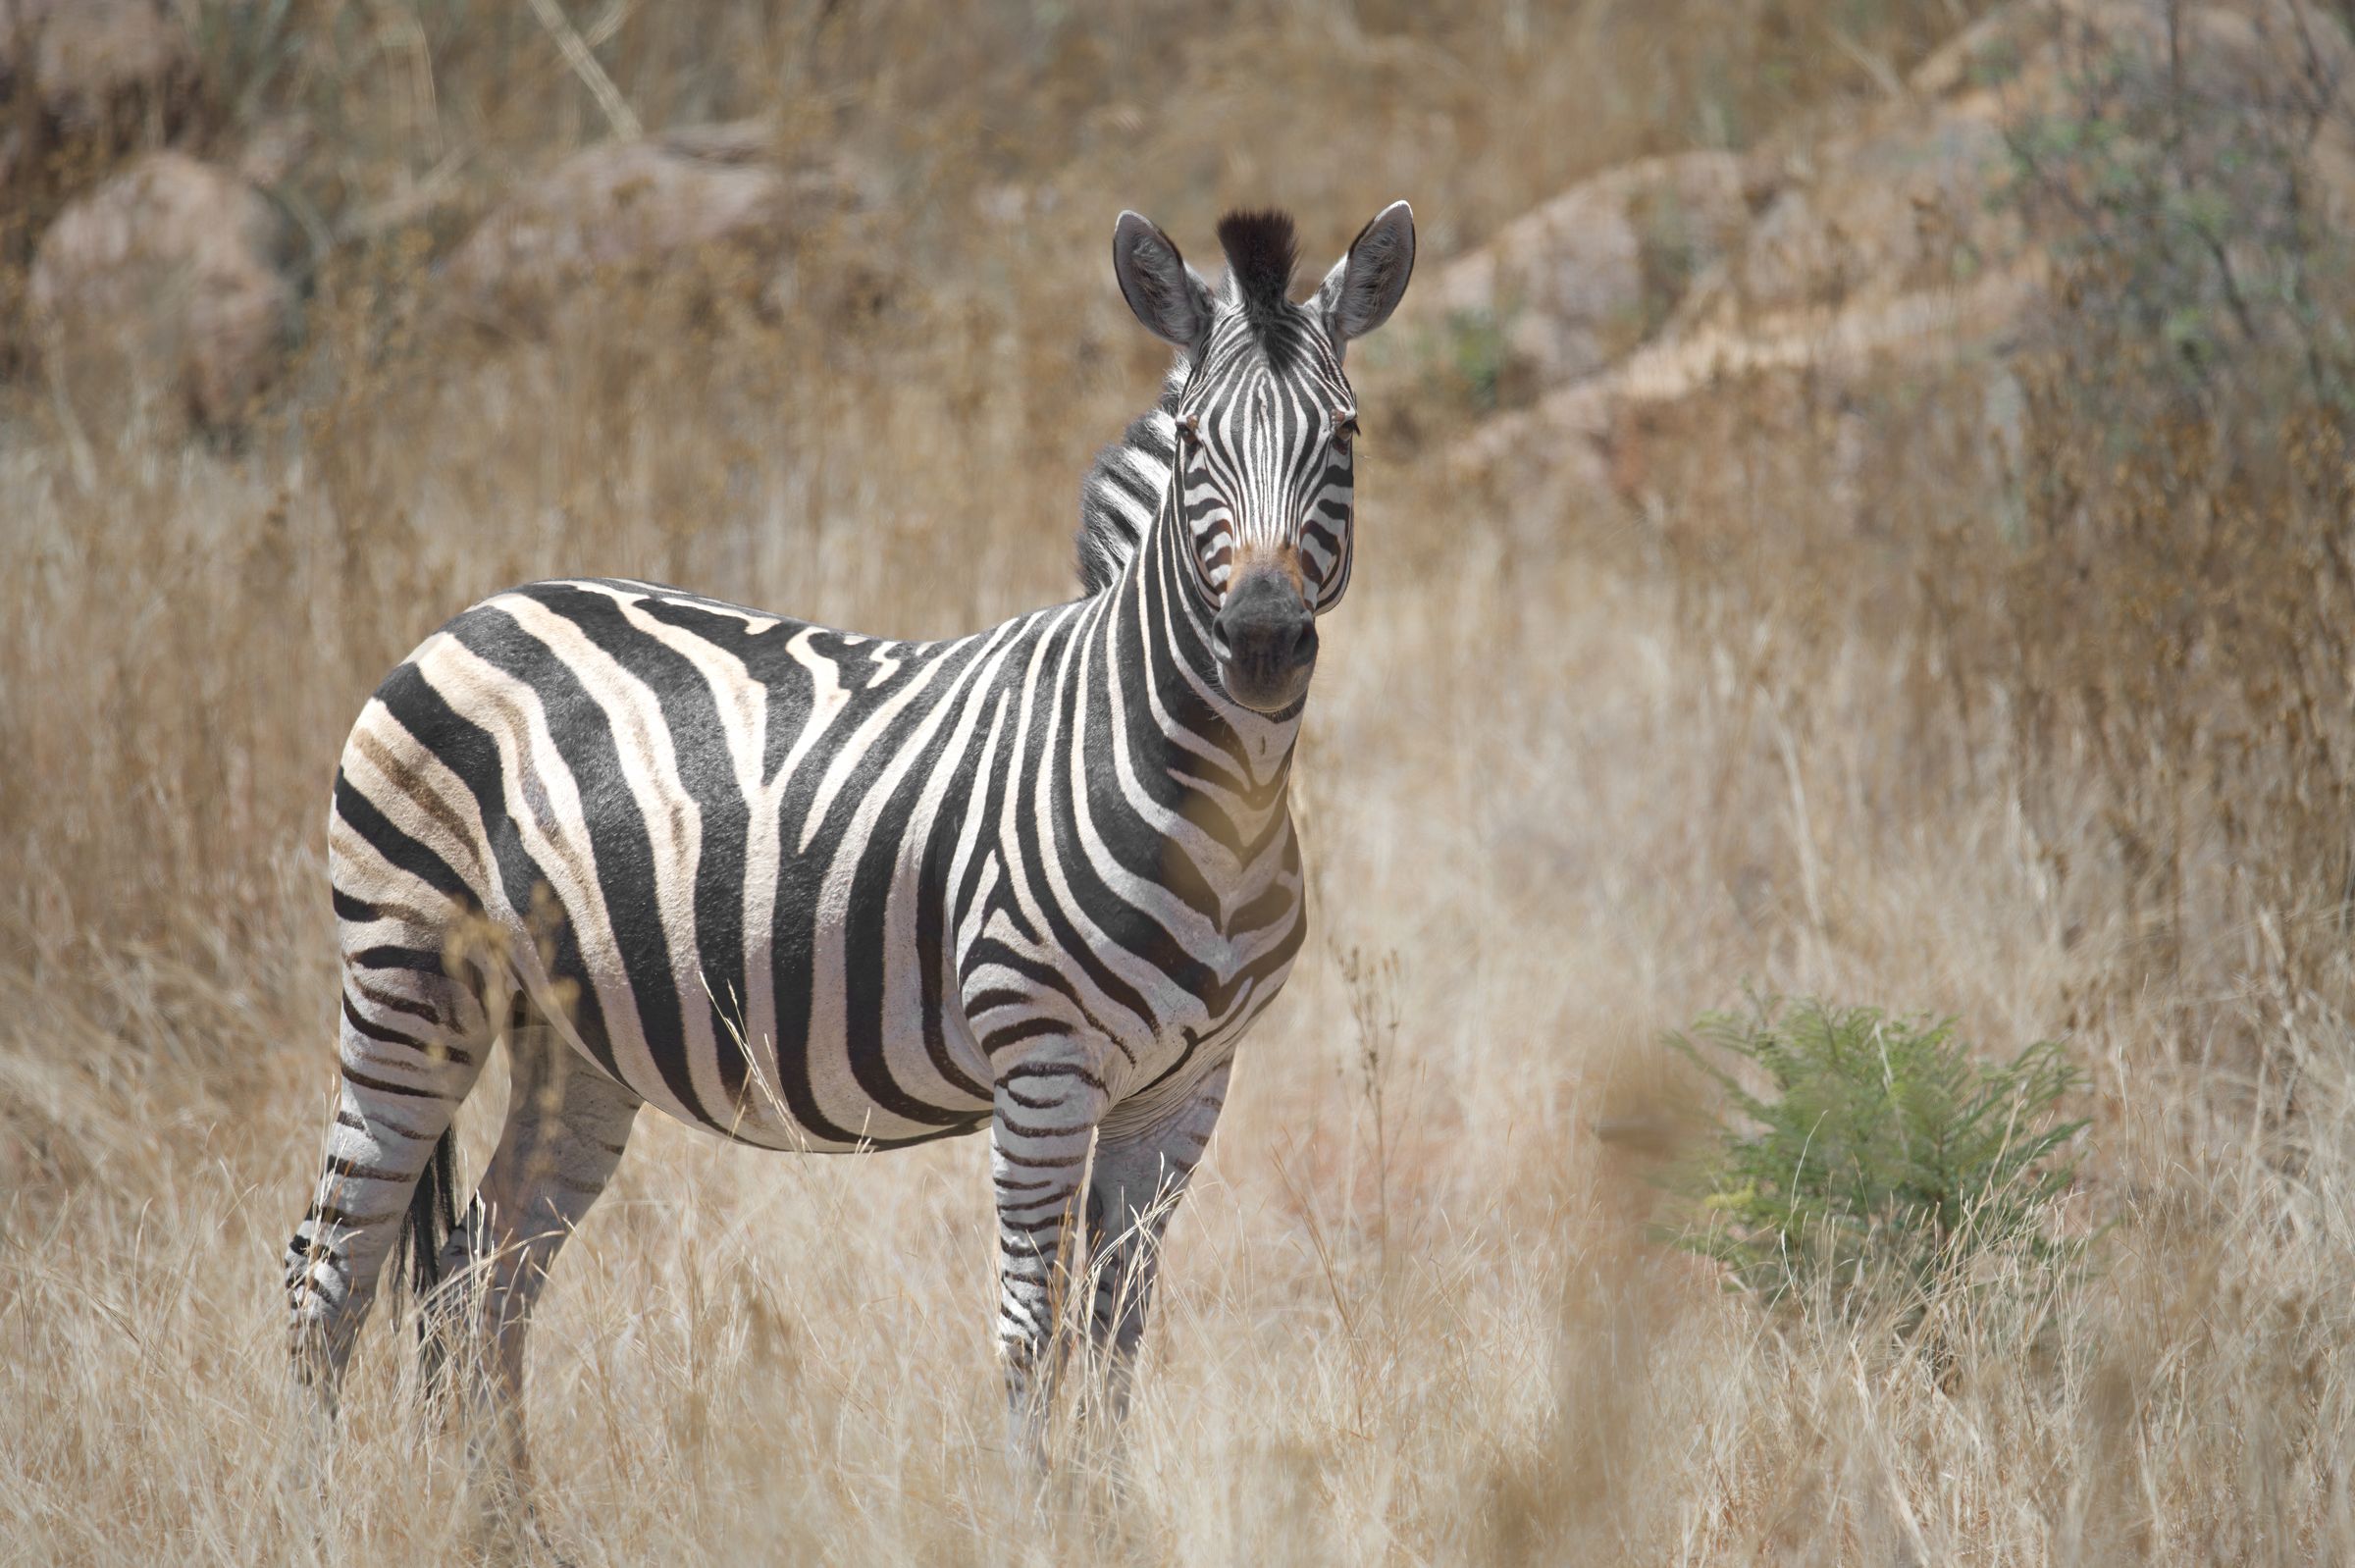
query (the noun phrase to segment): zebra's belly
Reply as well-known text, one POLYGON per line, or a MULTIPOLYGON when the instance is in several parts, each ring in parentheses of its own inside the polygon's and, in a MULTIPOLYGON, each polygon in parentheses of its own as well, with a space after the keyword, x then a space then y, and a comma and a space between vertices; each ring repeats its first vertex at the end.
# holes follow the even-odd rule
MULTIPOLYGON (((945 974, 928 984, 914 958, 922 945, 912 940, 863 945, 840 922, 819 918, 782 958, 764 942, 748 943, 743 967, 727 977, 690 970, 665 992, 687 1005, 656 1009, 622 967, 585 967, 563 1032, 598 1065, 652 1105, 675 1118, 759 1147, 819 1152, 897 1147, 981 1129, 991 1117, 993 1073, 1011 1062, 988 1051, 966 1016, 958 986, 945 974)), ((1297 908, 1266 928, 1194 956, 1200 966, 1156 981, 1139 979, 1105 1045, 1104 1076, 1116 1104, 1182 1087, 1224 1056, 1272 1002, 1285 981, 1300 935, 1297 908)))
MULTIPOLYGON (((650 1034, 643 1012, 607 1009, 597 1020, 579 1019, 566 1032, 587 1056, 651 1105, 679 1120, 759 1147, 818 1153, 899 1147, 977 1130, 986 1125, 993 1105, 988 1086, 974 1077, 961 1019, 911 1008, 855 1012, 821 986, 806 1019, 748 1030, 738 1010, 721 1007, 710 1026, 666 1037, 650 1034)), ((756 994, 744 1013, 763 1012, 756 994)))

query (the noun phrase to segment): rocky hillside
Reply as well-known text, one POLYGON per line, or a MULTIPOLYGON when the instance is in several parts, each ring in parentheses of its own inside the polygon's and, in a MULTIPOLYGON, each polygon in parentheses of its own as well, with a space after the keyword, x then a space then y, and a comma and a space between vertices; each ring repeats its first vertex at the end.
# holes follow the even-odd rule
MULTIPOLYGON (((1864 111, 1808 113, 1751 147, 1643 157, 1586 179, 1431 271, 1409 300, 1424 362, 1446 361, 1486 422, 1453 455, 1460 472, 1492 481, 1529 527, 1618 505, 1657 509, 1668 491, 1728 503, 1746 479, 1711 461, 1739 423, 1805 416, 1822 427, 1785 432, 1795 449, 1828 445, 1822 497, 1844 518, 1899 483, 1869 410, 1894 398, 1977 453, 1990 505, 2016 480, 2028 394, 2018 380, 2094 231, 2145 183, 2175 192, 2174 242, 2214 252, 2229 334, 2288 351, 2322 301, 2289 299, 2271 275, 2270 233, 2287 221, 2303 247, 2346 233, 2355 214, 2355 131, 2328 108, 2351 63, 2345 31, 2299 0, 2014 0, 1905 71, 1860 51, 1881 101, 1864 111)), ((504 335, 532 332, 590 282, 672 275, 724 248, 730 286, 755 300, 838 307, 872 295, 874 279, 796 266, 797 235, 837 226, 888 199, 887 183, 843 154, 815 156, 772 120, 676 126, 649 137, 629 115, 608 139, 495 190, 474 180, 464 200, 444 169, 385 199, 313 210, 321 149, 303 115, 233 123, 204 98, 206 49, 185 13, 145 0, 0 3, 0 84, 15 113, 0 141, 0 183, 16 182, 15 223, 27 223, 24 340, 87 418, 104 420, 128 388, 209 426, 235 425, 268 390, 303 333, 302 296, 327 255, 427 221, 440 314, 504 335), (35 179, 66 148, 68 177, 35 179)), ((1052 188, 1013 184, 990 199, 1030 202, 1052 188)))
POLYGON ((1638 161, 1578 184, 1425 281, 1411 307, 1440 353, 1475 353, 1496 413, 1453 453, 1463 472, 1490 480, 1523 524, 1544 529, 1562 516, 1704 505, 1740 512, 1760 483, 1755 461, 1809 469, 1827 534, 1873 528, 1875 500, 1926 477, 1906 467, 1930 440, 1983 481, 1976 494, 1955 494, 1952 462, 1939 468, 1942 505, 2016 513, 2030 397, 2022 377, 2084 325, 2075 312, 2132 308, 2153 348, 2197 376, 2229 357, 2302 357, 2313 334, 2335 332, 2324 291, 2341 285, 2346 239, 2355 230, 2355 118, 2330 111, 2355 76, 2355 50, 2336 22, 2302 4, 2017 0, 1969 27, 1887 88, 1885 101, 1848 126, 1800 125, 1746 152, 1695 152, 1638 161), (2172 264, 2198 277, 2143 277, 2172 264))

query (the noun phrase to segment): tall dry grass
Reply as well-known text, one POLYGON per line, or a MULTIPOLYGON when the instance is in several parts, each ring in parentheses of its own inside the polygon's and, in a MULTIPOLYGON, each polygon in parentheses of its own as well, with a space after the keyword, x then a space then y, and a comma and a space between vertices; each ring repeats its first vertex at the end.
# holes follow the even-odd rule
MULTIPOLYGON (((2326 566, 2344 460, 2326 422, 2283 462, 2183 470, 2170 454, 2252 451, 2239 403, 2170 405, 2176 432, 2057 506, 2102 345, 2037 371, 2052 449, 2029 454, 2015 542, 1969 518, 1982 479, 1935 431, 1889 428, 1883 529, 1827 538, 1818 507, 1837 411, 1762 385, 1723 455, 1744 502, 1492 526, 1505 506, 1452 490, 1439 455, 1474 411, 1371 350, 1360 569, 1329 631, 1297 786, 1314 870, 1314 934, 1287 1000, 1249 1045, 1213 1157, 1177 1226, 1122 1490, 1083 1453, 1042 1512, 1010 1485, 987 1333, 991 1257, 977 1146, 831 1160, 762 1157, 652 1124, 563 1263, 539 1320, 531 1396, 547 1533, 571 1561, 2181 1562, 2355 1561, 2348 1302, 2355 1142, 2335 759, 2284 714, 2340 701, 2345 673, 2302 634, 2346 592, 2326 566), (1681 1093, 1654 1040, 1743 981, 1960 1015, 1996 1048, 2065 1031, 2092 1075, 2095 1129, 2072 1223, 2115 1228, 2041 1323, 1945 1302, 1934 1364, 1867 1321, 1761 1312, 1652 1240, 1644 1139, 1681 1093), (2171 656, 2146 657, 2149 604, 2172 605, 2171 656)), ((1285 200, 1332 250, 1384 199, 1414 198, 1434 261, 1593 167, 1848 109, 1964 17, 1958 3, 1520 6, 1158 8, 609 6, 581 24, 646 124, 767 112, 786 147, 868 170, 881 200, 798 241, 802 307, 748 304, 727 264, 592 293, 546 338, 490 341, 436 322, 431 262, 508 180, 603 131, 528 9, 443 4, 204 8, 210 138, 299 110, 319 138, 289 188, 319 219, 306 342, 286 390, 240 437, 188 440, 139 417, 77 426, 19 385, 0 431, 0 1561, 337 1561, 469 1554, 455 1443, 416 1416, 406 1335, 379 1325, 363 1343, 325 1506, 286 1490, 278 1257, 308 1184, 326 1108, 335 994, 320 829, 336 746, 381 670, 472 596, 546 571, 662 577, 876 632, 942 634, 1064 595, 1079 465, 1151 393, 1159 366, 1103 275, 1109 218, 1134 204, 1198 247, 1224 202, 1285 200)), ((500 1095, 491 1082, 461 1119, 479 1171, 500 1095)))

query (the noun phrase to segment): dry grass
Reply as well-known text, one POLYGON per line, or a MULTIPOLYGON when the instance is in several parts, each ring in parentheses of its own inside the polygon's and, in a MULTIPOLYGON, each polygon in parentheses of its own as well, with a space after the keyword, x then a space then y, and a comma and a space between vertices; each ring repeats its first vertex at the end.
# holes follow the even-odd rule
MULTIPOLYGON (((2348 584, 2284 561, 2325 562, 2343 458, 2326 432, 2278 475, 2192 463, 2251 438, 2208 407, 2148 466, 2109 465, 2047 532, 2005 553, 1956 516, 1978 485, 1934 440, 1894 443, 1885 534, 1810 534, 1827 437, 1819 411, 1769 385, 1738 448, 1746 506, 1493 527, 1445 483, 1439 448, 1469 413, 1371 353, 1362 550, 1317 682, 1298 803, 1316 869, 1315 934, 1285 1003, 1249 1046, 1212 1160, 1177 1228, 1121 1504, 1086 1459, 1043 1514, 1009 1486, 987 1329, 993 1285, 977 1145, 836 1161, 767 1158, 653 1124, 563 1263, 539 1322, 531 1396, 548 1532, 573 1561, 1689 1562, 2255 1563, 2355 1560, 2355 1355, 2348 1350, 2355 1140, 2338 756, 2286 715, 2342 700, 2346 660, 2284 655, 2348 584), (2116 1228, 2041 1328, 1954 1304, 1938 1366, 1831 1315, 1767 1317, 1646 1235, 1654 1196, 1615 1129, 1657 1122, 1674 1096, 1656 1032, 1734 997, 1742 982, 1961 1015, 1993 1050, 2067 1030, 2095 1086, 2079 1223, 2116 1228), (2155 594, 2173 654, 2143 656, 2155 594)), ((308 1186, 327 1099, 335 989, 320 829, 336 746, 382 668, 471 596, 542 571, 666 577, 870 631, 942 634, 1064 594, 1078 467, 1150 392, 1158 366, 1103 274, 1110 216, 1134 204, 1196 243, 1227 199, 1288 200, 1333 249, 1382 199, 1411 195, 1440 258, 1589 168, 1851 104, 1958 21, 1950 4, 1481 5, 1409 39, 1414 7, 1230 6, 1214 20, 994 6, 969 25, 920 0, 809 17, 709 1, 620 8, 600 55, 646 123, 770 110, 787 144, 879 170, 884 203, 803 241, 804 308, 744 307, 726 271, 613 289, 541 341, 483 342, 435 326, 427 262, 502 178, 601 132, 596 108, 522 6, 292 7, 281 34, 210 10, 215 102, 310 112, 322 136, 301 189, 330 221, 445 180, 415 225, 327 255, 292 387, 240 441, 183 443, 134 421, 75 432, 20 391, 0 427, 0 1562, 232 1562, 464 1556, 456 1447, 415 1416, 405 1336, 378 1325, 362 1346, 326 1518, 285 1493, 278 1256, 308 1186)), ((470 1170, 487 1154, 497 1085, 466 1111, 470 1170)), ((2063 354, 2035 385, 2067 407, 2081 387, 2063 354)))

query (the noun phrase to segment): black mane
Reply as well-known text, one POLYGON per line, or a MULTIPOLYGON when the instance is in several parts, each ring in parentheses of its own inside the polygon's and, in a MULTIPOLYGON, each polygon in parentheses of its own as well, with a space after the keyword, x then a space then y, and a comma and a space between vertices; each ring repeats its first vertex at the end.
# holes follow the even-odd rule
POLYGON ((1138 548, 1153 520, 1175 461, 1175 417, 1186 363, 1181 357, 1165 379, 1163 392, 1157 404, 1132 422, 1120 440, 1100 449, 1080 486, 1080 526, 1076 538, 1078 570, 1083 592, 1091 596, 1111 586, 1138 548))
POLYGON ((1298 255, 1293 221, 1287 213, 1272 210, 1229 212, 1218 224, 1217 235, 1236 286, 1240 305, 1256 326, 1279 319, 1285 309, 1298 255))

